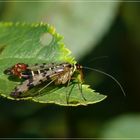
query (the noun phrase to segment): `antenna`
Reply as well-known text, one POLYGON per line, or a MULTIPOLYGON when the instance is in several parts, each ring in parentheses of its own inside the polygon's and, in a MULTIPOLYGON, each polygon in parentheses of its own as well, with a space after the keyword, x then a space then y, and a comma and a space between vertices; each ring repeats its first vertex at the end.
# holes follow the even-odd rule
POLYGON ((120 88, 123 93, 124 96, 126 96, 125 92, 123 88, 116 78, 115 78, 111 75, 107 73, 100 70, 88 67, 84 66, 82 67, 89 70, 92 70, 99 73, 103 74, 109 77, 117 83, 117 84, 120 88))

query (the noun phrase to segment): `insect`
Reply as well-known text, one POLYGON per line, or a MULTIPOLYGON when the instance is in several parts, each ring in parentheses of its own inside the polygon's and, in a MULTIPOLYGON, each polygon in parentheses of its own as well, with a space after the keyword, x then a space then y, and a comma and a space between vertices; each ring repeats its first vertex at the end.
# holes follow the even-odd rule
MULTIPOLYGON (((80 78, 78 82, 78 86, 81 92, 80 93, 84 100, 86 100, 85 97, 84 97, 79 83, 82 83, 83 79, 82 66, 77 64, 64 63, 58 64, 53 63, 49 64, 45 64, 45 63, 38 65, 40 64, 34 64, 36 65, 28 66, 27 64, 21 63, 17 63, 19 64, 16 64, 10 68, 6 69, 4 72, 5 74, 10 75, 16 76, 20 78, 24 78, 26 79, 22 84, 18 85, 10 95, 15 98, 20 98, 24 97, 25 94, 24 93, 28 91, 30 89, 47 81, 48 83, 41 89, 37 92, 39 93, 48 86, 52 83, 53 83, 56 85, 62 85, 66 84, 69 85, 70 81, 76 78, 75 75, 80 75, 80 78)), ((68 97, 66 97, 67 101, 68 103, 68 97)), ((70 96, 70 93, 67 95, 70 96)))
MULTIPOLYGON (((26 64, 22 63, 15 64, 15 65, 10 68, 7 69, 3 72, 6 74, 16 76, 20 78, 24 78, 26 80, 15 88, 11 93, 10 95, 15 98, 20 98, 24 97, 25 93, 30 89, 45 82, 47 82, 47 84, 36 93, 39 93, 51 84, 53 83, 56 85, 62 85, 67 84, 68 86, 71 80, 76 79, 81 95, 84 100, 86 100, 86 98, 84 96, 82 91, 83 75, 82 69, 86 69, 93 70, 97 72, 101 73, 109 77, 115 81, 121 89, 124 95, 125 95, 125 93, 120 83, 112 76, 102 71, 95 69, 87 67, 82 66, 78 64, 71 64, 66 62, 64 63, 57 64, 53 63, 49 64, 42 63, 44 64, 37 64, 30 66, 26 64), (80 78, 77 78, 78 77, 80 78)), ((67 103, 68 103, 70 92, 66 96, 67 103)), ((36 95, 35 93, 34 95, 36 95)), ((29 94, 28 96, 30 96, 29 94)))

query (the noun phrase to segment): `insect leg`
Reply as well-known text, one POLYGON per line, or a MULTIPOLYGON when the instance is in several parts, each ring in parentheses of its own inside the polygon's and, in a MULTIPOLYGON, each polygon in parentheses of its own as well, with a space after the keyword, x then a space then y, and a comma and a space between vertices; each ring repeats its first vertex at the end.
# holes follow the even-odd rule
POLYGON ((82 87, 82 83, 78 82, 78 85, 80 92, 81 95, 84 100, 85 102, 86 100, 86 99, 83 94, 82 87))
POLYGON ((46 85, 37 92, 39 93, 46 88, 57 79, 54 79, 51 81, 46 85))
MULTIPOLYGON (((69 103, 69 98, 72 91, 75 86, 75 85, 74 83, 70 90, 68 94, 66 92, 66 101, 68 105, 69 103)), ((69 86, 69 81, 68 84, 69 86)))

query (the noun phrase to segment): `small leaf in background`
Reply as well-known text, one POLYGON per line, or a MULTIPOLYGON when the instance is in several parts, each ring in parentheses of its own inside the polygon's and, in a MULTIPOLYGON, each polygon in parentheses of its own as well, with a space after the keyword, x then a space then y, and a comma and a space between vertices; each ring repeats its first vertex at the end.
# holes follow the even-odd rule
MULTIPOLYGON (((14 23, 0 23, 0 79, 0 92, 2 96, 5 96, 10 99, 15 99, 11 97, 10 98, 10 93, 13 91, 14 87, 18 85, 20 82, 8 79, 8 76, 3 73, 5 69, 17 63, 25 63, 29 64, 42 63, 44 62, 48 64, 52 63, 63 63, 61 62, 75 63, 75 62, 74 58, 69 55, 70 51, 67 49, 62 41, 63 37, 56 33, 54 27, 50 26, 51 25, 40 23, 41 24, 36 24, 14 23)), ((86 101, 83 100, 81 96, 80 91, 77 84, 76 85, 71 92, 71 94, 69 100, 70 104, 67 104, 66 99, 66 95, 71 89, 73 85, 73 84, 69 86, 52 86, 48 87, 44 90, 40 96, 35 96, 31 98, 31 100, 42 103, 53 103, 61 105, 72 105, 70 106, 84 105, 96 103, 101 101, 107 97, 98 93, 97 93, 90 89, 88 85, 82 85, 82 87, 83 93, 86 99, 86 101)), ((32 94, 38 90, 38 87, 36 87, 29 91, 29 94, 32 94)), ((28 97, 26 98, 21 98, 24 99, 29 99, 28 97)), ((21 99, 16 99, 19 100, 21 99)))
POLYGON ((114 139, 116 138, 121 139, 125 138, 125 139, 129 138, 128 139, 132 138, 130 139, 136 138, 140 138, 140 115, 138 114, 126 114, 128 115, 121 116, 111 121, 106 123, 102 130, 102 132, 100 136, 102 138, 110 138, 114 139))

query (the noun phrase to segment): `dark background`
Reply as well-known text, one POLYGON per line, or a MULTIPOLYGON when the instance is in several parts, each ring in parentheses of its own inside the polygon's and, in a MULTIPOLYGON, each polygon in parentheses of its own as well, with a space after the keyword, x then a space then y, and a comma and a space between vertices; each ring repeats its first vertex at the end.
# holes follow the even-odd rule
MULTIPOLYGON (((135 3, 122 2, 117 4, 117 12, 114 13, 113 18, 108 24, 111 25, 104 25, 107 31, 106 32, 102 31, 100 39, 98 39, 97 43, 90 43, 86 45, 89 46, 90 50, 78 56, 76 52, 73 48, 71 49, 75 56, 79 61, 80 64, 90 67, 97 68, 114 76, 122 85, 126 94, 126 98, 123 94, 121 90, 114 81, 107 77, 97 73, 85 70, 84 71, 85 82, 91 85, 92 88, 99 92, 108 96, 104 101, 93 105, 73 107, 66 107, 50 104, 50 105, 35 103, 28 101, 13 101, 5 99, 1 97, 0 100, 0 137, 24 137, 31 138, 36 137, 40 138, 47 137, 63 138, 70 137, 107 138, 136 138, 140 137, 140 85, 140 45, 140 20, 139 16, 140 10, 140 3, 135 3), (93 60, 97 58, 102 56, 108 56, 108 58, 93 60)), ((47 14, 42 15, 40 11, 42 3, 20 3, 20 7, 17 3, 7 2, 0 2, 0 21, 12 21, 14 22, 19 21, 23 22, 24 21, 29 23, 44 20, 43 16, 48 14, 48 21, 52 22, 53 15, 56 11, 51 11, 52 7, 54 8, 61 5, 63 13, 66 11, 65 4, 68 6, 72 3, 53 3, 50 7, 50 3, 46 3, 47 14)), ((66 14, 64 17, 59 13, 60 18, 55 21, 64 19, 65 23, 69 20, 69 16, 73 13, 66 14)), ((80 37, 74 38, 71 35, 71 40, 80 40, 80 37)), ((58 25, 58 30, 61 31, 61 26, 56 23, 56 28, 58 25)), ((102 5, 109 5, 105 1, 102 5)), ((64 26, 69 28, 69 23, 64 26)), ((78 8, 78 3, 74 3, 78 8)), ((98 10, 98 3, 97 7, 94 11, 98 10)), ((92 17, 96 20, 96 16, 92 17)), ((67 46, 71 46, 70 42, 67 46)), ((89 34, 85 40, 90 36, 89 34)), ((102 11, 102 9, 98 11, 102 11)))

